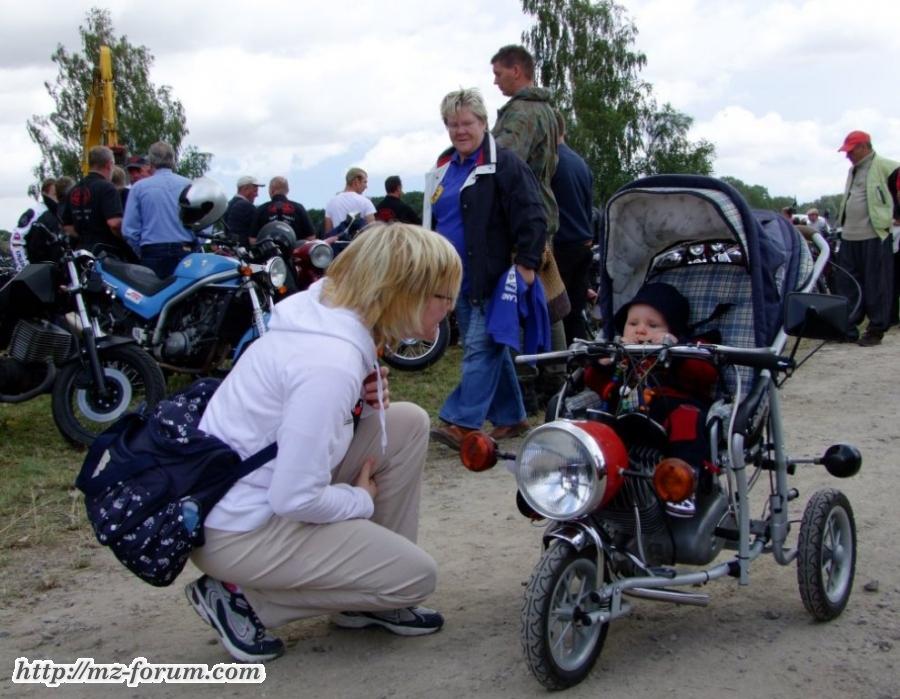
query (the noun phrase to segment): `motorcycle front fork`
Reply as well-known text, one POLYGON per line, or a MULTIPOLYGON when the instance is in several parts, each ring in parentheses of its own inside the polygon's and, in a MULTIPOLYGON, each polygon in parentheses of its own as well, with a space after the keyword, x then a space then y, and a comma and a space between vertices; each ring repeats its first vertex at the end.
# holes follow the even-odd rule
POLYGON ((94 385, 99 396, 105 398, 108 389, 104 372, 100 360, 96 340, 104 335, 96 319, 89 316, 82 292, 83 288, 74 261, 68 260, 67 265, 70 281, 67 291, 74 296, 77 311, 81 327, 82 347, 82 355, 86 356, 94 385))

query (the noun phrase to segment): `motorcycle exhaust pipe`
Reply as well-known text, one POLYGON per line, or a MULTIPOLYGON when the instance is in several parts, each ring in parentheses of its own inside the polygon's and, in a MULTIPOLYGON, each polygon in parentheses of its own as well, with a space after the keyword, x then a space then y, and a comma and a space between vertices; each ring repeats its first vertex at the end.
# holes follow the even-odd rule
POLYGON ((651 588, 638 588, 623 589, 623 594, 635 597, 657 601, 662 601, 677 604, 706 607, 709 603, 709 595, 702 593, 693 593, 674 590, 651 588))

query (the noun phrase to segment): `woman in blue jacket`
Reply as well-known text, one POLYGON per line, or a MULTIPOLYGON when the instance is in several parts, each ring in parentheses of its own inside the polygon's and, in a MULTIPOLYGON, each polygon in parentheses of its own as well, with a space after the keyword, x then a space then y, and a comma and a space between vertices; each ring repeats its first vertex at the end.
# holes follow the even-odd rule
POLYGON ((487 114, 481 95, 476 89, 462 89, 445 95, 440 112, 452 145, 439 156, 436 167, 426 175, 423 221, 452 242, 464 264, 463 286, 455 308, 464 347, 461 381, 438 413, 444 424, 432 431, 432 438, 456 449, 465 433, 481 428, 486 419, 495 426, 490 436, 500 439, 519 435, 528 428, 522 397, 509 349, 493 340, 486 330, 485 304, 512 263, 527 284, 532 284, 541 259, 546 233, 546 222, 537 180, 526 164, 514 153, 498 146, 489 132, 487 114))

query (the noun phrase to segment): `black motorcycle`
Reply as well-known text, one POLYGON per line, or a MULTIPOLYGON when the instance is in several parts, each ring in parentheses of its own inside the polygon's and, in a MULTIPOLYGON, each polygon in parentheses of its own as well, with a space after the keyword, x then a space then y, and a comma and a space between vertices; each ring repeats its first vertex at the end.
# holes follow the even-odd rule
POLYGON ((52 394, 52 416, 62 435, 74 445, 89 445, 97 435, 123 414, 145 401, 152 405, 163 397, 166 389, 165 379, 157 363, 129 338, 107 335, 99 327, 97 303, 102 296, 102 286, 92 253, 71 249, 67 236, 59 236, 54 243, 52 253, 45 257, 56 261, 30 263, 0 289, 0 403, 20 403, 46 393, 52 394))

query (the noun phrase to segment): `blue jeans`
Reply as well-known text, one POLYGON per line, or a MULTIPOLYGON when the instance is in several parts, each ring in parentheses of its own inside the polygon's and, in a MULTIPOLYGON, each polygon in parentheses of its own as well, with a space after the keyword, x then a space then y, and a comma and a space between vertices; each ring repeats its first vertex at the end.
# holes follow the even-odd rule
POLYGON ((456 306, 456 315, 464 345, 461 380, 442 406, 438 416, 444 421, 467 428, 481 428, 486 419, 496 426, 508 426, 518 424, 526 418, 523 400, 511 354, 507 346, 496 343, 486 332, 484 306, 471 306, 467 298, 460 297, 456 306))
POLYGON ((192 243, 164 243, 162 244, 152 244, 141 246, 140 251, 140 264, 153 270, 159 278, 165 279, 173 275, 175 269, 180 261, 196 248, 192 243))

